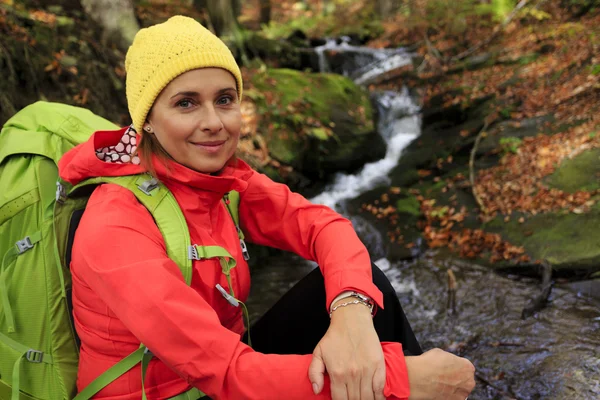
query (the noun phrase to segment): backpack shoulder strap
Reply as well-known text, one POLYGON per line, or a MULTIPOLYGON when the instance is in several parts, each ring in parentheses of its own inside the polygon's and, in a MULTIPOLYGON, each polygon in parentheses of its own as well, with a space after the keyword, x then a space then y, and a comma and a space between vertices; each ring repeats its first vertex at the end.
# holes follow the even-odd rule
POLYGON ((226 205, 230 214, 236 225, 237 226, 239 226, 239 210, 240 196, 239 192, 235 191, 230 191, 227 196, 229 201, 229 204, 226 203, 226 205))
POLYGON ((81 187, 94 184, 109 183, 116 184, 131 191, 142 204, 146 207, 153 217, 162 235, 166 245, 167 253, 171 259, 177 263, 184 277, 186 284, 190 285, 192 274, 192 260, 189 256, 189 251, 191 240, 188 227, 183 214, 175 198, 168 188, 149 175, 143 174, 139 175, 112 177, 102 177, 89 179, 73 187, 70 192, 74 191, 81 187))

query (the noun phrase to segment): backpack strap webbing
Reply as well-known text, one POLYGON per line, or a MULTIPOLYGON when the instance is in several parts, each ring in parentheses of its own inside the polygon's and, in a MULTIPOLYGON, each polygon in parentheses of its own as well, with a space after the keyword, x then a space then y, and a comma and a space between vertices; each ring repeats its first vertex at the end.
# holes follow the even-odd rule
POLYGON ((53 360, 50 355, 41 351, 30 348, 19 343, 4 334, 0 333, 0 341, 12 348, 14 350, 22 355, 17 360, 14 365, 12 373, 12 385, 11 400, 19 400, 20 396, 19 395, 21 362, 24 359, 32 363, 41 363, 52 364, 53 360))
POLYGON ((191 243, 189 231, 185 218, 173 194, 162 184, 147 174, 139 175, 112 177, 101 177, 89 179, 73 187, 68 193, 72 193, 83 186, 110 183, 116 184, 131 191, 141 204, 145 206, 153 217, 164 239, 168 256, 179 266, 187 285, 191 284, 192 268, 192 261, 188 257, 188 249, 191 243))
POLYGON ((75 396, 73 400, 85 400, 89 399, 109 384, 138 364, 143 354, 145 348, 139 348, 113 366, 98 377, 88 385, 80 392, 75 396))
POLYGON ((235 224, 238 229, 238 233, 241 235, 239 239, 244 239, 244 235, 239 228, 240 224, 239 215, 239 210, 240 196, 239 192, 235 191, 229 191, 225 196, 224 201, 227 209, 235 224))

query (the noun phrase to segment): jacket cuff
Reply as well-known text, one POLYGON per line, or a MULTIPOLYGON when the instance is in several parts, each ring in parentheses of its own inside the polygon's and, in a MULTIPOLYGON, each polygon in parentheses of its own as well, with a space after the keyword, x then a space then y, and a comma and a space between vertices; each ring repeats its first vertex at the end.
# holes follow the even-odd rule
POLYGON ((382 347, 384 355, 386 368, 386 383, 384 389, 384 395, 387 400, 406 400, 409 398, 410 392, 407 367, 401 344, 394 342, 382 342, 382 347))
POLYGON ((326 304, 327 310, 329 310, 334 299, 343 292, 348 291, 355 291, 371 298, 377 306, 379 308, 383 309, 383 296, 381 292, 372 281, 370 270, 367 278, 364 273, 360 273, 357 271, 337 271, 333 274, 324 276, 326 295, 326 304))

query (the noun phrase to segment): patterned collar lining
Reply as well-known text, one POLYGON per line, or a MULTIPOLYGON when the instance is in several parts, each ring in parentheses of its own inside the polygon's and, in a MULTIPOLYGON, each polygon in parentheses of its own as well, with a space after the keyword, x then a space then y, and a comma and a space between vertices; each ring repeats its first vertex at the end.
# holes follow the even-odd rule
POLYGON ((96 156, 101 160, 108 163, 114 163, 123 164, 130 163, 136 165, 140 165, 140 160, 137 154, 137 132, 130 126, 121 138, 119 143, 115 145, 102 148, 96 150, 96 156))

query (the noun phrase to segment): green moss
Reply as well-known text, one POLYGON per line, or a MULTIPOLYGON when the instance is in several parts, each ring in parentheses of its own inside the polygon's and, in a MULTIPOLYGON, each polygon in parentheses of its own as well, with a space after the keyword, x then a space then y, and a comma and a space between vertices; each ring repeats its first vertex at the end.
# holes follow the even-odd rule
POLYGON ((581 190, 585 190, 589 191, 599 189, 600 187, 600 149, 593 149, 584 152, 572 159, 565 160, 555 172, 547 178, 547 183, 551 186, 567 192, 575 192, 581 190))
POLYGON ((521 139, 517 137, 502 137, 499 142, 502 149, 504 153, 506 153, 510 152, 514 154, 516 154, 517 153, 519 148, 522 143, 522 139, 521 139))
POLYGON ((432 180, 429 180, 422 183, 414 186, 418 190, 428 196, 432 195, 434 198, 433 194, 438 194, 446 186, 446 182, 440 179, 436 182, 432 180))
POLYGON ((400 199, 396 202, 396 207, 398 212, 401 213, 410 214, 417 217, 421 216, 420 208, 420 204, 418 200, 413 196, 411 196, 406 198, 400 199))
POLYGON ((532 53, 523 56, 519 58, 518 63, 521 65, 526 65, 531 63, 537 60, 539 56, 539 54, 537 53, 532 53))
POLYGON ((518 217, 514 216, 506 224, 500 216, 485 226, 484 229, 499 233, 513 245, 522 245, 533 260, 548 260, 556 268, 598 269, 600 262, 600 247, 597 242, 600 235, 600 209, 596 208, 586 214, 560 213, 539 214, 531 217, 527 217, 523 223, 518 223, 518 217))
POLYGON ((385 154, 385 142, 376 132, 374 127, 372 105, 367 91, 345 77, 332 74, 309 73, 286 69, 268 69, 254 75, 252 79, 254 88, 247 91, 258 107, 257 113, 261 115, 261 130, 266 138, 272 156, 310 176, 322 177, 332 172, 353 170, 367 162, 380 158, 385 154))
POLYGON ((291 105, 296 106, 304 104, 311 106, 304 110, 304 115, 318 117, 320 121, 327 123, 331 122, 331 113, 333 108, 355 111, 360 107, 364 107, 364 121, 357 112, 353 119, 358 125, 359 132, 369 133, 374 130, 372 110, 367 92, 349 79, 340 75, 328 74, 306 73, 288 69, 271 69, 264 73, 255 74, 253 78, 253 83, 259 90, 276 92, 279 97, 279 103, 275 105, 282 111, 291 105))
POLYGON ((288 138, 284 138, 280 135, 271 135, 269 142, 269 150, 272 156, 278 160, 287 164, 293 164, 295 159, 297 156, 299 148, 303 145, 297 137, 288 138))

